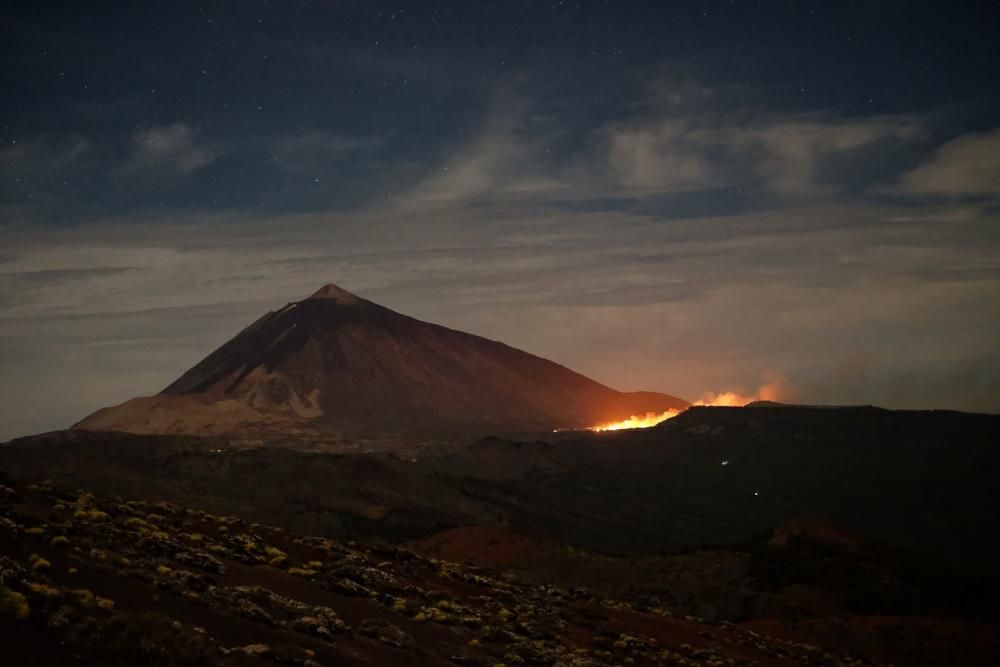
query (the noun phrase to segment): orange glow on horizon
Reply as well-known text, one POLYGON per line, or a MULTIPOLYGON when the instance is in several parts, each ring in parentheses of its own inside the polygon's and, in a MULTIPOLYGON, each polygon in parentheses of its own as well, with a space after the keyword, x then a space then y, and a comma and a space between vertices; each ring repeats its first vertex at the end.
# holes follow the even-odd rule
MULTIPOLYGON (((761 386, 754 395, 748 396, 730 391, 718 393, 705 393, 702 398, 692 403, 692 406, 742 407, 754 401, 778 401, 792 392, 786 379, 779 373, 767 372, 768 382, 761 386)), ((643 415, 633 415, 623 421, 606 423, 590 427, 586 430, 600 432, 651 427, 681 414, 685 410, 672 409, 662 412, 648 412, 643 415)))
POLYGON ((661 413, 659 412, 648 412, 643 415, 634 415, 625 420, 589 427, 588 430, 599 432, 641 428, 646 428, 660 423, 668 419, 675 417, 683 410, 671 409, 661 413))

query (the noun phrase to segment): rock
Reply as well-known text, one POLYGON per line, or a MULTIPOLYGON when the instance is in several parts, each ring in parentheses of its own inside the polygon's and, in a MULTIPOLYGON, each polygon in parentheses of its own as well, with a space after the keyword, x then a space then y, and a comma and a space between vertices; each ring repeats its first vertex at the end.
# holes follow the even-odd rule
POLYGON ((416 644, 413 637, 385 619, 365 619, 358 630, 362 634, 373 638, 384 644, 397 648, 413 648, 416 644))
POLYGON ((197 551, 183 551, 175 554, 174 557, 179 562, 216 574, 225 575, 227 571, 222 561, 206 553, 197 551))

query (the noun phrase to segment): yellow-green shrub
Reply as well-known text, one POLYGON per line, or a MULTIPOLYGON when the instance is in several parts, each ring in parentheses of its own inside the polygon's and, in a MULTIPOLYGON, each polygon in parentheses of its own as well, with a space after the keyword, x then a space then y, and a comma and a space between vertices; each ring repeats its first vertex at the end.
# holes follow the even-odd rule
POLYGON ((0 587, 0 617, 22 620, 28 617, 30 613, 30 607, 26 598, 23 594, 0 587))
POLYGON ((27 582, 26 586, 34 593, 46 597, 59 597, 61 594, 57 588, 44 584, 35 582, 27 582))
POLYGON ((138 517, 128 517, 123 523, 125 526, 130 527, 145 528, 150 529, 153 527, 149 523, 142 519, 138 517))
POLYGON ((40 572, 49 570, 51 567, 51 563, 36 554, 32 554, 29 558, 32 570, 40 572))
POLYGON ((72 591, 71 592, 71 596, 82 605, 87 607, 92 606, 95 602, 95 596, 89 589, 77 589, 72 591))

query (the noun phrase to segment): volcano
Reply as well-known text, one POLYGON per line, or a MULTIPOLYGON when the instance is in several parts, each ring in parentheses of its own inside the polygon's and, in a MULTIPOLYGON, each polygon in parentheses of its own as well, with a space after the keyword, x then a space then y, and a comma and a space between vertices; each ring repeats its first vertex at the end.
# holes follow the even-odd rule
POLYGON ((329 284, 302 300, 262 316, 155 396, 138 398, 93 413, 76 425, 76 429, 156 434, 228 435, 363 439, 407 433, 480 435, 574 428, 626 419, 633 415, 688 407, 686 400, 655 392, 619 392, 558 364, 489 339, 414 319, 329 284))

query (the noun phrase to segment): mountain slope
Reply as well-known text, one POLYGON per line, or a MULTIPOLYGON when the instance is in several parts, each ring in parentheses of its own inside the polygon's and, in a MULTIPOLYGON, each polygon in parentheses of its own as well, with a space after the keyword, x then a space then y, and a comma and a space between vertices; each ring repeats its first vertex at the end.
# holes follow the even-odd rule
POLYGON ((181 376, 158 396, 137 399, 95 413, 76 425, 82 429, 154 433, 225 434, 264 429, 287 434, 299 430, 314 437, 333 432, 354 436, 390 432, 457 432, 481 434, 587 426, 626 418, 633 414, 686 407, 688 403, 675 397, 649 392, 621 393, 553 362, 488 339, 411 318, 354 295, 334 285, 327 285, 307 299, 266 314, 181 376))

